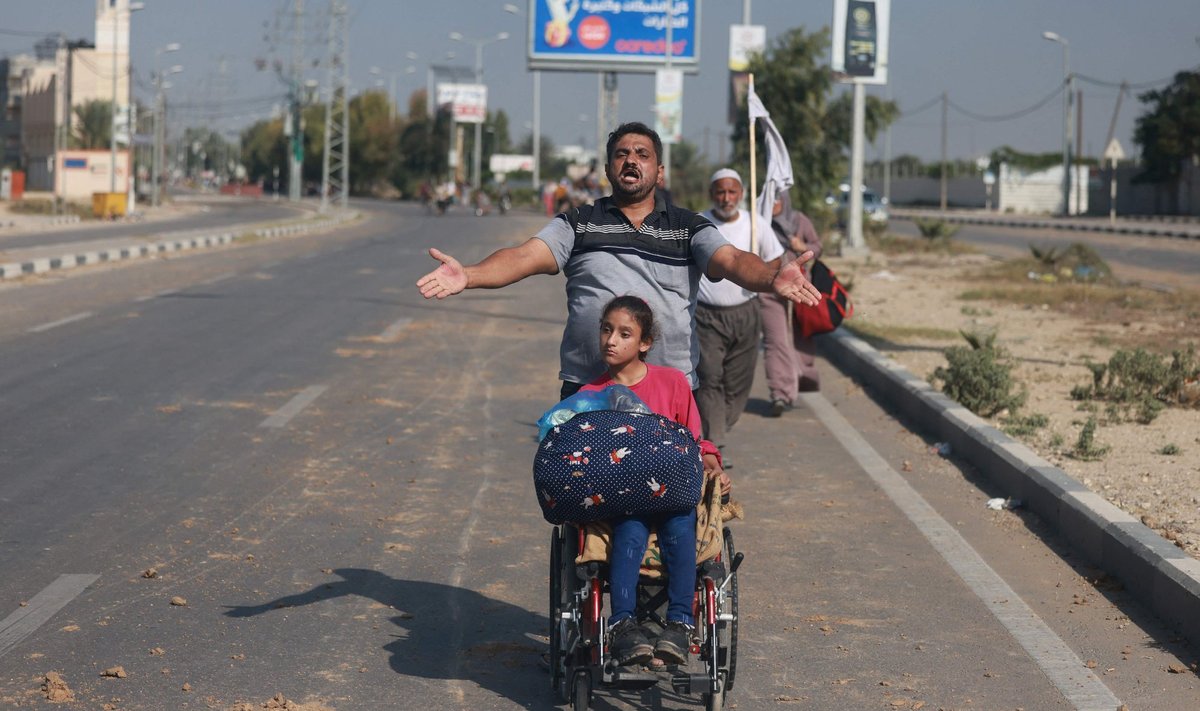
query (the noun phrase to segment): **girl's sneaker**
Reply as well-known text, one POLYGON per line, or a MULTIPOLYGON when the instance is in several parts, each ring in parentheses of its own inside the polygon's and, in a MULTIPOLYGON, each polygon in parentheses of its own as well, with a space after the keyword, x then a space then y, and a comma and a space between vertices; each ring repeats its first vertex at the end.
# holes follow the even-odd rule
POLYGON ((610 629, 610 643, 611 655, 619 666, 638 665, 646 664, 653 658, 654 650, 645 634, 633 618, 624 618, 610 629))
POLYGON ((681 621, 668 621, 664 630, 659 636, 654 649, 654 656, 670 664, 686 664, 691 644, 693 627, 681 621))

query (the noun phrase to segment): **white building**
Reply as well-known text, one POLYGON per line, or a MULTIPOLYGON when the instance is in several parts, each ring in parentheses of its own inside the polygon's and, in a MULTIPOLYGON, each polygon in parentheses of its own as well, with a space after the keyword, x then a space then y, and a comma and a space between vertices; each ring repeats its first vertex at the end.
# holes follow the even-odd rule
MULTIPOLYGON (((52 62, 42 62, 26 74, 22 107, 22 141, 27 173, 27 185, 29 190, 53 190, 56 195, 64 195, 60 169, 56 171, 56 155, 70 146, 69 138, 76 133, 74 109, 90 101, 98 100, 111 102, 116 106, 118 149, 128 145, 127 120, 131 103, 129 47, 130 0, 96 0, 95 31, 95 46, 61 43, 52 62)), ((127 159, 117 158, 116 191, 131 192, 129 171, 120 168, 128 163, 127 159)), ((72 189, 70 199, 79 200, 72 189)))

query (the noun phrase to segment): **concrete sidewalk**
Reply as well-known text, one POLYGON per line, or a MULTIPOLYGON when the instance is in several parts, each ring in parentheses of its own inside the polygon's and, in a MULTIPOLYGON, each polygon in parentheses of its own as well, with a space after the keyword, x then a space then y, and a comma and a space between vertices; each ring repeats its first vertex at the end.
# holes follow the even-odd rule
POLYGON ((1195 643, 1200 643, 1200 562, 1065 473, 945 395, 843 328, 818 339, 819 347, 830 362, 860 383, 919 431, 949 444, 953 457, 961 457, 1010 496, 1019 499, 1068 541, 1086 560, 1121 581, 1127 590, 1147 609, 1195 643))
POLYGON ((938 220, 955 223, 1091 232, 1100 232, 1170 237, 1189 239, 1200 239, 1200 220, 1183 217, 1169 217, 1138 219, 1120 218, 1112 222, 1103 217, 1080 217, 1064 218, 1007 214, 977 210, 962 210, 942 212, 938 210, 891 208, 890 213, 892 218, 913 220, 917 219, 938 220))
POLYGON ((0 249, 0 281, 57 270, 229 245, 242 237, 271 238, 323 229, 357 218, 359 212, 351 211, 328 216, 311 216, 281 224, 260 222, 235 225, 214 230, 192 230, 168 232, 144 237, 113 237, 62 244, 7 250, 0 249))

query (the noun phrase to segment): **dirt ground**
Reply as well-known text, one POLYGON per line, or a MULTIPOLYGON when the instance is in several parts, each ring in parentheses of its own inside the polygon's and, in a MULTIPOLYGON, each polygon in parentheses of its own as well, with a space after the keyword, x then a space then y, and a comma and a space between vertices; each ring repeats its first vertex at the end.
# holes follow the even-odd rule
MULTIPOLYGON (((1168 407, 1149 424, 1112 421, 1105 413, 1105 403, 1097 404, 1095 444, 1108 452, 1091 462, 1072 455, 1084 424, 1092 413, 1070 395, 1072 388, 1093 382, 1087 362, 1106 363, 1115 350, 1142 347, 1162 353, 1196 343, 1200 331, 1199 294, 1184 294, 1179 307, 1106 301, 1100 291, 1076 291, 1066 298, 1049 285, 996 276, 1001 260, 977 253, 925 252, 875 249, 866 260, 827 259, 844 283, 849 281, 855 310, 850 329, 918 376, 928 380, 936 368, 947 364, 943 351, 952 345, 967 345, 960 332, 996 332, 996 344, 1009 352, 1015 364, 1013 376, 1029 395, 1017 415, 1043 414, 1049 423, 1029 434, 1014 435, 1038 454, 1194 556, 1200 558, 1200 408, 1168 407), (1007 291, 1011 295, 979 299, 980 291, 1007 291), (1029 298, 1044 293, 1044 303, 1029 298)), ((1005 412, 988 419, 1003 430, 1005 412)), ((1183 287, 1164 297, 1174 299, 1183 287)))

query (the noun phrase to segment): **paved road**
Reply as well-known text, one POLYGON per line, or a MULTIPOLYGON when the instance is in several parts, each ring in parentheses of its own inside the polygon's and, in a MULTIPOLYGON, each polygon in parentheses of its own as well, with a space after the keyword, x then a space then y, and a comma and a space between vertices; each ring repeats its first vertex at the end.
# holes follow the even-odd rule
MULTIPOLYGON (((1075 242, 1081 242, 1094 248, 1119 277, 1154 284, 1195 287, 1200 269, 1200 241, 1163 237, 997 226, 961 224, 953 239, 978 246, 989 253, 1008 258, 1030 255, 1029 246, 1064 248, 1075 242)), ((899 235, 920 237, 914 222, 896 219, 890 222, 889 231, 899 235)))
MULTIPOLYGON (((431 263, 423 250, 433 244, 470 261, 534 232, 543 221, 523 216, 430 218, 408 206, 372 205, 372 220, 325 236, 309 235, 145 264, 91 269, 0 290, 0 571, 0 706, 39 705, 41 675, 57 670, 87 709, 114 702, 120 709, 229 708, 239 701, 257 705, 277 693, 334 709, 546 709, 556 704, 537 661, 544 644, 548 528, 535 507, 529 480, 535 418, 554 400, 557 344, 565 313, 560 277, 539 277, 501 291, 468 293, 441 303, 422 302, 412 283, 431 263), (119 664, 127 678, 101 678, 101 671, 119 664)), ((976 476, 937 455, 825 362, 825 389, 779 420, 766 418, 762 379, 733 442, 735 493, 748 512, 734 531, 748 557, 741 573, 741 636, 736 708, 947 709, 1193 709, 1200 705, 1200 680, 1186 668, 1197 656, 1090 569, 1080 568, 1032 516, 986 510, 976 476)), ((657 691, 595 700, 599 709, 695 709, 695 701, 657 691)))
POLYGON ((307 213, 285 202, 217 199, 209 202, 188 202, 189 212, 177 219, 158 219, 142 222, 102 224, 90 224, 50 230, 32 230, 23 232, 18 229, 0 231, 0 252, 27 248, 119 237, 137 237, 184 230, 212 230, 236 224, 288 219, 307 213))

